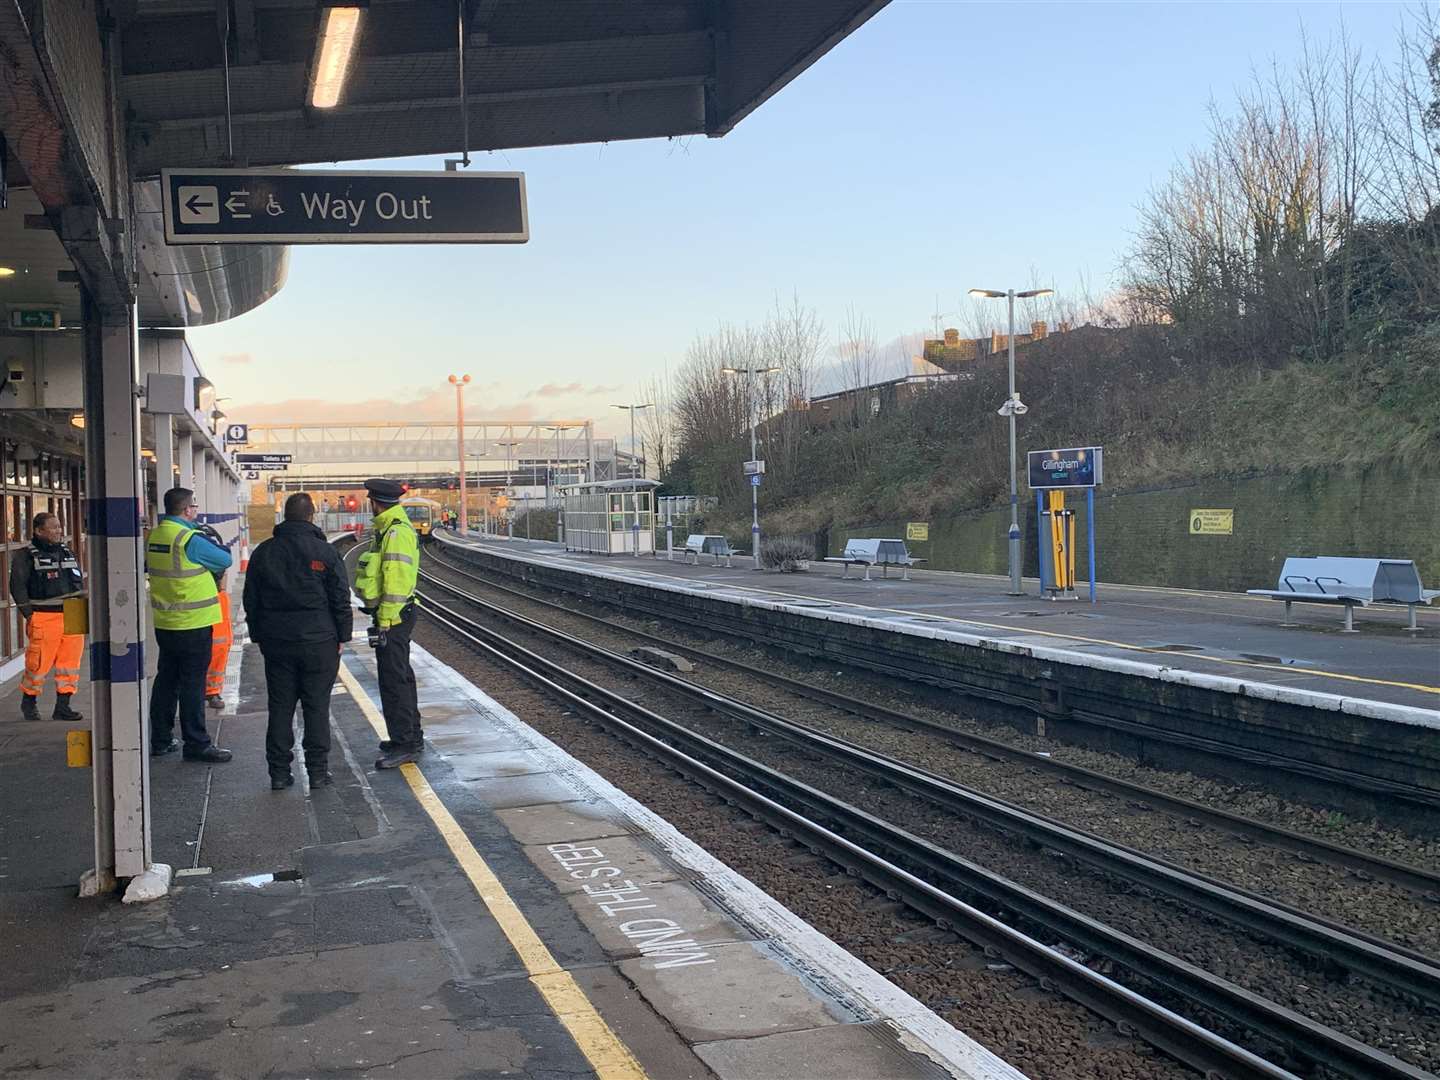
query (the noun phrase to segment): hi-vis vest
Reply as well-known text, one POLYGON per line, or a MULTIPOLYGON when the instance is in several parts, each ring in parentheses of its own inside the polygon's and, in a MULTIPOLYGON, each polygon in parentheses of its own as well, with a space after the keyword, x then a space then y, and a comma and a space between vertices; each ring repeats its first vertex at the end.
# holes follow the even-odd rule
POLYGON ((213 625, 220 620, 221 612, 216 582, 209 571, 190 559, 185 549, 195 532, 172 521, 162 521, 150 532, 146 545, 146 566, 156 629, 173 630, 193 629, 213 625))
POLYGON ((76 556, 63 544, 48 550, 32 541, 30 548, 32 567, 28 583, 28 590, 31 603, 37 605, 60 598, 77 594, 83 587, 83 577, 76 556))

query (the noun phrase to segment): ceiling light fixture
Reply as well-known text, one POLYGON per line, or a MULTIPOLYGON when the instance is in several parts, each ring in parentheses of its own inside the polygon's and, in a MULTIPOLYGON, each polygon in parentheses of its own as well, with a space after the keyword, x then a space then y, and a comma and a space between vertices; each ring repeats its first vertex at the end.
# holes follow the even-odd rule
POLYGON ((72 426, 78 429, 84 429, 86 424, 85 416, 83 412, 77 412, 71 415, 69 422, 72 426))
POLYGON ((16 272, 13 268, 6 266, 0 266, 0 278, 12 277, 16 272))
POLYGON ((326 4, 321 7, 315 59, 313 60, 309 100, 312 108, 327 109, 338 105, 359 39, 364 7, 358 3, 344 4, 326 4))

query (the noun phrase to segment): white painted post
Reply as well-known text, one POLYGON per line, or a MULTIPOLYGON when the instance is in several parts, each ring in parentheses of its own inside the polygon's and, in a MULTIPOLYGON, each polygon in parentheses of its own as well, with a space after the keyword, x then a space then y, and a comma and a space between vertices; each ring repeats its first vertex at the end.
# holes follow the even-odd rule
POLYGON ((85 296, 84 300, 87 473, 87 519, 90 538, 90 656, 93 772, 95 799, 95 870, 80 885, 84 896, 111 889, 116 878, 155 877, 150 845, 148 724, 144 653, 148 612, 143 576, 142 525, 143 478, 140 468, 140 407, 134 391, 139 379, 137 314, 133 306, 122 313, 103 313, 85 296))

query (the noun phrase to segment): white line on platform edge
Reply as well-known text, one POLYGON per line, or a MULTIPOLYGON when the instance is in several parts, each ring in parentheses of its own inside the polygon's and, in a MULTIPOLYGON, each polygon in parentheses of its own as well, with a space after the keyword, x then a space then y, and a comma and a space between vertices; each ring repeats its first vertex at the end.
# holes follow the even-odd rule
MULTIPOLYGON (((736 582, 729 592, 691 587, 685 580, 629 567, 604 568, 573 560, 557 564, 566 570, 602 579, 635 582, 655 590, 703 596, 745 606, 785 612, 823 620, 849 623, 893 632, 1025 656, 1042 661, 1103 670, 1235 695, 1322 709, 1384 721, 1440 729, 1440 711, 1232 677, 1195 670, 1022 642, 1025 632, 1017 628, 1011 636, 974 634, 947 628, 907 625, 893 619, 858 613, 866 606, 842 600, 828 601, 843 610, 816 609, 801 602, 770 599, 738 591, 751 587, 736 582)), ((459 541, 465 547, 535 566, 557 566, 556 556, 493 549, 459 541)), ((458 543, 445 537, 441 543, 458 543)), ((964 622, 952 617, 945 621, 964 622)))
POLYGON ((849 953, 738 872, 727 866, 660 816, 644 806, 529 725, 418 644, 412 644, 412 664, 419 680, 440 683, 486 718, 529 743, 528 749, 585 795, 616 807, 627 822, 654 840, 679 865, 703 877, 723 906, 772 944, 796 968, 843 1000, 862 1006, 897 1030, 902 1046, 925 1056, 964 1080, 1025 1080, 1025 1075, 941 1018, 932 1010, 849 953))

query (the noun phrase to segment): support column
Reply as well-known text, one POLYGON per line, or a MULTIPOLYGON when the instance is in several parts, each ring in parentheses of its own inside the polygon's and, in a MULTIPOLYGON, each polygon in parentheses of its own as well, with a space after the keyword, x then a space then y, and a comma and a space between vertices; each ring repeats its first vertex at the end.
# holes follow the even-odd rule
POLYGON ((150 841, 148 726, 144 650, 148 617, 141 530, 144 489, 140 467, 140 413, 135 388, 138 382, 138 325, 134 305, 121 312, 102 313, 86 292, 83 296, 85 336, 85 381, 87 477, 86 519, 90 542, 90 657, 93 777, 95 797, 95 868, 81 883, 82 896, 110 890, 118 879, 131 879, 125 899, 150 899, 168 890, 169 868, 153 865, 150 841))
POLYGON ((175 463, 174 444, 173 415, 167 413, 153 415, 155 437, 156 469, 156 498, 161 504, 157 509, 156 518, 163 512, 163 494, 174 485, 174 467, 175 463))
POLYGON ((194 491, 197 504, 203 513, 206 505, 206 491, 208 476, 208 464, 207 455, 202 442, 196 438, 194 442, 192 484, 188 486, 194 491))
POLYGON ((178 486, 194 490, 194 457, 193 434, 187 431, 179 435, 177 454, 179 469, 179 477, 178 486))

